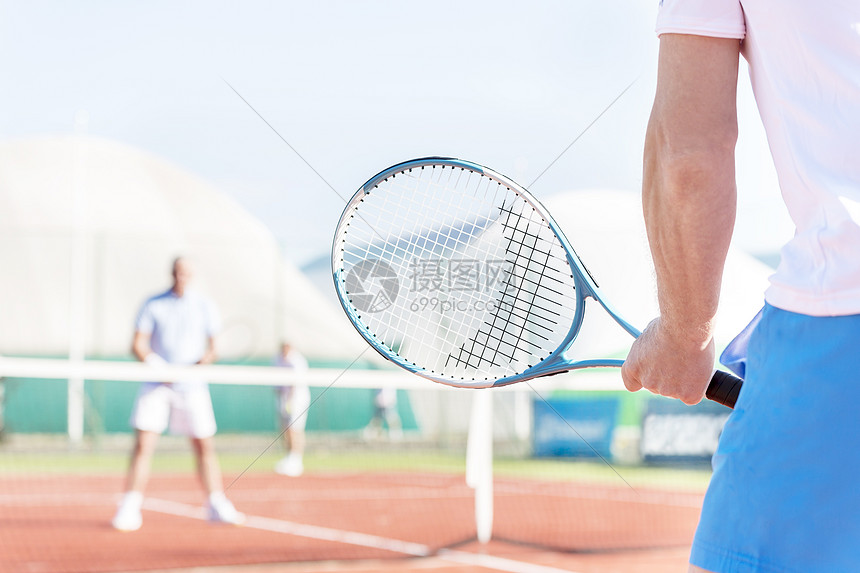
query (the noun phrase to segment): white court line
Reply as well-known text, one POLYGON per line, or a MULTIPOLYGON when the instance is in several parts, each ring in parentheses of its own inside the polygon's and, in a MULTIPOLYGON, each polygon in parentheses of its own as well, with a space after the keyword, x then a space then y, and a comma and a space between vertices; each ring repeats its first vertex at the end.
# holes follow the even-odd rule
MULTIPOLYGON (((297 523, 284 520, 257 516, 248 516, 243 526, 261 530, 326 541, 330 541, 389 551, 417 557, 427 557, 435 555, 433 549, 426 545, 355 532, 297 523)), ((444 549, 435 553, 436 558, 461 564, 489 568, 508 573, 575 573, 575 572, 497 557, 444 549)), ((201 507, 160 499, 146 498, 143 505, 144 509, 157 512, 201 520, 206 520, 205 510, 201 507)))
POLYGON ((577 573, 573 571, 565 569, 561 569, 508 559, 484 554, 477 554, 460 551, 447 550, 443 549, 438 552, 437 557, 444 560, 466 565, 485 567, 509 573, 577 573))
MULTIPOLYGON (((699 509, 702 504, 705 494, 649 491, 629 491, 620 489, 592 488, 587 487, 579 489, 572 486, 555 487, 542 485, 496 483, 494 490, 497 497, 535 496, 560 498, 564 500, 596 500, 699 509)), ((361 501, 372 501, 398 499, 409 500, 456 499, 473 498, 474 492, 464 486, 432 488, 418 486, 401 489, 374 489, 322 491, 315 489, 295 488, 291 490, 289 501, 303 502, 344 500, 361 501)), ((115 504, 120 498, 120 494, 108 494, 88 492, 55 492, 34 494, 22 493, 0 494, 0 507, 32 507, 61 504, 69 506, 115 504)), ((274 495, 265 491, 236 491, 232 497, 243 502, 285 501, 282 495, 274 495)), ((169 497, 183 497, 195 493, 186 491, 167 491, 160 494, 169 497)))
MULTIPOLYGON (((425 557, 432 554, 431 548, 425 545, 401 541, 372 535, 298 523, 277 519, 255 516, 248 516, 243 526, 268 531, 327 541, 331 541, 390 551, 420 557, 425 557)), ((144 501, 143 508, 153 511, 196 519, 206 520, 205 512, 202 507, 160 499, 148 498, 144 501)))

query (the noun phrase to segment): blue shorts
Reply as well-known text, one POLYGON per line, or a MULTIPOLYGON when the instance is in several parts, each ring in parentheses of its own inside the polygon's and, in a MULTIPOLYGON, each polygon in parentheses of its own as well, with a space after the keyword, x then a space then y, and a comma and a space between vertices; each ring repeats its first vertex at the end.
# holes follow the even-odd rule
POLYGON ((691 564, 718 573, 762 572, 835 573, 860 572, 860 383, 860 315, 837 317, 811 317, 766 306, 762 319, 750 339, 745 383, 737 404, 724 429, 713 461, 714 473, 705 500, 690 559, 691 564))

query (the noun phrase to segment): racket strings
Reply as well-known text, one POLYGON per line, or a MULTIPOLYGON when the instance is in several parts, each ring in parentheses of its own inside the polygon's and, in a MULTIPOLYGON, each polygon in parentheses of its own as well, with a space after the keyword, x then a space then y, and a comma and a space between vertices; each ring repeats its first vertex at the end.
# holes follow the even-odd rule
MULTIPOLYGON (((461 346, 457 355, 448 355, 453 358, 456 364, 464 363, 470 367, 479 369, 484 361, 496 367, 496 361, 500 355, 510 361, 516 360, 514 355, 522 340, 523 329, 529 320, 530 306, 525 309, 525 316, 515 315, 513 311, 520 298, 520 291, 516 291, 512 301, 505 299, 510 297, 507 287, 500 291, 498 310, 492 317, 492 322, 487 322, 466 345, 461 346), (519 333, 514 335, 513 341, 506 336, 515 316, 522 319, 519 321, 522 326, 519 333), (472 359, 476 359, 476 363, 472 364, 472 359)), ((510 230, 509 220, 501 224, 505 230, 510 230)), ((499 211, 510 213, 502 207, 499 211)), ((532 344, 539 351, 541 346, 532 344)), ((506 252, 511 253, 510 248, 506 248, 506 252)))
MULTIPOLYGON (((442 218, 447 217, 451 219, 445 226, 449 231, 444 235, 450 240, 456 234, 454 241, 445 242, 450 249, 439 254, 453 258, 459 254, 462 259, 487 263, 487 257, 473 251, 473 247, 484 231, 493 221, 493 217, 486 214, 475 215, 477 198, 484 202, 488 196, 497 197, 501 187, 490 179, 468 170, 459 170, 458 176, 453 182, 455 187, 439 186, 432 189, 433 197, 423 203, 424 207, 447 195, 452 197, 453 201, 439 203, 433 214, 442 218), (457 194, 458 185, 464 192, 457 194)), ((441 313, 434 319, 438 326, 435 335, 444 340, 461 340, 479 327, 475 322, 479 316, 473 312, 455 315, 441 313)), ((428 339, 426 332, 420 343, 427 349, 425 363, 430 363, 439 357, 439 345, 436 340, 428 339)), ((460 373, 442 370, 448 365, 439 364, 430 367, 431 372, 456 377, 460 373)), ((450 302, 450 294, 437 293, 444 299, 441 303, 450 302)), ((473 292, 471 292, 466 307, 474 307, 473 292)), ((430 256, 436 257, 439 250, 433 249, 430 256)), ((448 169, 448 173, 452 174, 458 170, 448 169)), ((448 260, 449 270, 454 261, 448 260)), ((445 169, 433 169, 437 171, 445 173, 445 169)))
MULTIPOLYGON (((362 219, 385 230, 385 243, 380 249, 371 243, 366 248, 355 251, 355 259, 362 260, 368 256, 378 256, 394 267, 394 274, 413 279, 423 262, 433 263, 450 254, 467 246, 460 233, 455 237, 454 232, 457 228, 478 227, 482 224, 463 220, 450 221, 446 226, 429 226, 418 232, 410 232, 412 218, 442 219, 452 206, 438 201, 445 186, 438 178, 434 179, 432 170, 419 170, 417 176, 410 172, 399 174, 379 184, 373 192, 373 210, 362 209, 362 219), (409 221, 399 228, 392 226, 390 221, 409 221), (404 248, 391 248, 392 244, 404 248)), ((391 338, 392 333, 402 335, 393 337, 398 340, 408 329, 411 349, 432 346, 427 342, 438 337, 438 332, 420 322, 416 324, 411 315, 401 312, 389 312, 388 323, 375 325, 376 336, 386 341, 391 338)), ((413 364, 428 363, 424 356, 419 355, 410 357, 413 364)), ((444 333, 449 325, 440 319, 437 325, 444 333)), ((366 241, 372 234, 366 231, 362 236, 366 241)), ((423 289, 413 284, 411 289, 419 292, 423 289)), ((466 182, 471 188, 472 183, 466 182)))
POLYGON ((353 199, 343 232, 339 236, 341 269, 346 278, 342 286, 366 330, 386 351, 436 378, 488 380, 513 375, 549 355, 560 344, 569 329, 576 304, 576 295, 563 248, 550 228, 518 192, 494 178, 458 166, 431 165, 395 173, 380 181, 364 196, 353 199), (385 285, 397 281, 398 289, 385 297, 385 285), (356 269, 365 271, 358 281, 356 269), (381 300, 375 307, 367 301, 381 300))
MULTIPOLYGON (((411 241, 417 249, 413 253, 414 256, 422 257, 429 252, 432 254, 440 253, 439 245, 444 245, 455 251, 459 247, 455 244, 451 245, 452 239, 454 235, 451 231, 462 225, 450 225, 445 233, 435 232, 429 235, 425 235, 422 240, 418 241, 413 238, 411 241)), ((421 210, 426 213, 427 203, 425 194, 421 203, 421 210)), ((462 243, 460 236, 465 233, 460 232, 454 243, 462 243)), ((381 213, 384 215, 393 215, 394 213, 386 213, 384 209, 381 213)), ((424 338, 432 333, 424 330, 424 338)), ((431 178, 430 185, 436 183, 431 178)), ((414 193, 417 189, 414 188, 410 190, 414 193)), ((403 207, 399 203, 397 207, 403 207)), ((453 171, 449 169, 449 174, 453 171)), ((413 257, 413 266, 415 261, 413 257)))
POLYGON ((564 285, 563 281, 553 276, 551 270, 559 265, 553 265, 552 241, 548 241, 541 233, 547 228, 545 221, 535 222, 532 218, 503 204, 499 209, 505 236, 509 241, 504 250, 508 256, 507 261, 513 269, 522 271, 523 277, 516 277, 520 284, 499 290, 499 304, 491 322, 486 322, 473 338, 461 346, 457 354, 448 356, 457 364, 464 364, 469 367, 480 368, 483 361, 495 366, 499 356, 515 362, 518 350, 527 360, 526 367, 534 366, 532 362, 539 361, 549 355, 544 343, 551 339, 536 331, 541 328, 545 334, 552 334, 563 309, 558 299, 563 299, 563 291, 544 287, 545 279, 564 285), (551 297, 546 294, 561 295, 551 297))

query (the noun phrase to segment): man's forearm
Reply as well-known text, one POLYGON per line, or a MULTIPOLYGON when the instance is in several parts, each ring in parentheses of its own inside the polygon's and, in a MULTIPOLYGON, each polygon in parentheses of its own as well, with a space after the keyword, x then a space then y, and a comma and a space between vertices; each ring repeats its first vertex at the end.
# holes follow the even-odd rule
POLYGON ((139 332, 136 332, 133 339, 132 348, 132 352, 137 359, 142 362, 146 362, 146 358, 152 351, 149 342, 149 337, 139 332))
POLYGON ((661 318, 664 328, 695 344, 707 344, 713 334, 713 319, 717 310, 723 268, 733 229, 736 205, 733 141, 729 139, 682 155, 673 153, 671 137, 656 120, 649 128, 646 144, 643 190, 643 206, 647 230, 656 272, 661 318))
POLYGON ((207 347, 204 354, 196 364, 202 365, 214 363, 217 359, 217 354, 214 339, 210 338, 207 343, 207 347))
POLYGON ((733 230, 736 206, 734 151, 737 135, 736 93, 738 58, 738 41, 667 34, 661 40, 658 88, 646 136, 643 181, 643 205, 647 230, 657 275, 661 320, 668 331, 680 330, 701 342, 709 339, 718 303, 722 271, 733 230))
POLYGON ((724 264, 733 229, 736 204, 734 173, 734 147, 737 135, 736 93, 739 47, 737 40, 673 34, 664 34, 661 39, 657 92, 646 136, 643 182, 643 210, 657 277, 660 317, 652 322, 634 343, 622 368, 622 379, 631 392, 643 388, 693 404, 702 399, 713 371, 715 346, 712 338, 724 264))

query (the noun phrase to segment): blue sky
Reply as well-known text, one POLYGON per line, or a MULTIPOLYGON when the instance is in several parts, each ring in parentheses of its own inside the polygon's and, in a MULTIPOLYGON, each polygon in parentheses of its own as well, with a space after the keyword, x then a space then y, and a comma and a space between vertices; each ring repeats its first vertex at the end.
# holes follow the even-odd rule
MULTIPOLYGON (((653 33, 657 2, 631 0, 528 2, 147 2, 3 2, 0 6, 1 137, 5 138, 74 132, 76 112, 88 112, 87 133, 112 138, 161 156, 207 179, 266 223, 282 245, 286 257, 299 265, 328 252, 330 238, 346 199, 372 174, 393 163, 424 155, 449 155, 483 163, 528 185, 632 82, 632 87, 530 188, 539 198, 577 188, 611 188, 637 192, 641 183, 642 140, 655 84, 657 41, 653 33), (228 81, 320 175, 322 179, 229 88, 228 81)), ((739 174, 741 205, 736 243, 747 251, 772 252, 790 234, 751 99, 742 86, 739 174)))

